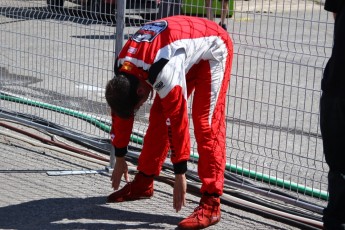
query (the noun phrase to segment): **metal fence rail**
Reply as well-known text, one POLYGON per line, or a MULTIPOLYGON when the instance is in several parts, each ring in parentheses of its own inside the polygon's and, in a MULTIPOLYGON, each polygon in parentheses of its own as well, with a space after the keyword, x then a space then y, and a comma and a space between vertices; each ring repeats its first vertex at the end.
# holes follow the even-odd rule
MULTIPOLYGON (((253 0, 247 1, 237 0, 229 2, 229 14, 226 20, 228 31, 234 42, 234 61, 227 103, 227 169, 246 178, 250 178, 269 189, 282 189, 297 197, 309 200, 313 203, 323 206, 327 197, 327 166, 324 161, 319 126, 319 111, 320 85, 323 69, 330 54, 332 42, 332 19, 323 9, 322 2, 310 0, 295 0, 279 1, 253 0)), ((42 1, 0 0, 0 116, 11 119, 23 120, 56 129, 61 133, 92 140, 105 148, 110 146, 104 140, 109 138, 109 112, 103 95, 106 82, 113 76, 113 66, 115 47, 122 47, 122 34, 125 41, 144 23, 157 17, 158 8, 154 1, 126 1, 122 10, 117 7, 110 1, 65 1, 63 7, 59 1, 42 1)), ((140 135, 133 138, 133 145, 141 146, 141 136, 146 131, 150 102, 137 115, 134 132, 140 135)), ((204 1, 186 1, 182 2, 183 14, 205 17, 204 1)), ((215 13, 215 22, 219 22, 221 1, 214 1, 212 6, 215 13)), ((197 160, 196 145, 193 141, 192 157, 197 160)))

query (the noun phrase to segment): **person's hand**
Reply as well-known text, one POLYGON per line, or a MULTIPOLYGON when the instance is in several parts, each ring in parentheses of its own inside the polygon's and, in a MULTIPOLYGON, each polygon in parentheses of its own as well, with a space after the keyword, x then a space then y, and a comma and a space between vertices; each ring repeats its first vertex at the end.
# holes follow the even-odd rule
POLYGON ((185 206, 186 202, 185 200, 186 192, 187 185, 186 180, 185 174, 176 174, 175 177, 175 181, 173 193, 173 207, 176 211, 176 212, 180 211, 183 206, 185 206))
POLYGON ((112 183, 112 187, 116 190, 118 189, 120 184, 122 175, 124 175, 124 178, 127 183, 129 182, 128 170, 128 166, 126 160, 125 162, 125 157, 116 157, 116 160, 113 172, 112 173, 111 179, 112 183))
POLYGON ((156 0, 156 4, 159 5, 161 1, 162 0, 156 0))

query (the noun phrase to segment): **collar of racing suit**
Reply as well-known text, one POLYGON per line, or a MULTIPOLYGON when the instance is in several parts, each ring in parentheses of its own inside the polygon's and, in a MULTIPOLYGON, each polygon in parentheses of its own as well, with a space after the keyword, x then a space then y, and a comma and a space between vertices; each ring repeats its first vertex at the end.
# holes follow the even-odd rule
POLYGON ((148 78, 148 72, 144 70, 143 69, 138 67, 132 63, 128 61, 125 61, 122 65, 119 70, 119 72, 130 74, 140 79, 146 81, 148 78))

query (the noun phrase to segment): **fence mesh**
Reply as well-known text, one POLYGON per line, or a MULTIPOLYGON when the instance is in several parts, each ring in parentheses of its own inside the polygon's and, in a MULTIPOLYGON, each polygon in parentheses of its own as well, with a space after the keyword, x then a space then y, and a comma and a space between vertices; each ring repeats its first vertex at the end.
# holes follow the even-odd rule
MULTIPOLYGON (((290 191, 299 198, 314 197, 312 201, 323 205, 327 197, 327 166, 324 161, 319 126, 319 110, 320 86, 323 69, 330 54, 332 44, 333 20, 323 9, 322 2, 309 0, 270 1, 266 0, 235 1, 230 0, 227 17, 224 22, 234 43, 234 60, 229 92, 227 99, 227 169, 244 177, 254 179, 264 186, 274 189, 279 188, 290 191)), ((99 141, 109 138, 109 113, 104 96, 105 83, 113 76, 113 66, 116 42, 123 42, 116 39, 117 7, 114 1, 104 0, 72 1, 50 0, 44 1, 0 0, 0 96, 0 115, 28 119, 32 122, 40 122, 68 133, 72 131, 99 141)), ((158 17, 159 7, 155 1, 146 0, 127 0, 124 18, 124 40, 128 39, 142 24, 158 17)), ((207 8, 202 0, 186 0, 181 2, 173 1, 182 14, 203 17, 207 17, 207 8)), ((148 123, 150 102, 137 114, 134 132, 140 135, 144 134, 148 123)), ((214 13, 214 21, 221 22, 221 1, 213 0, 211 9, 214 13)), ((193 141, 192 152, 196 152, 196 145, 193 141)))

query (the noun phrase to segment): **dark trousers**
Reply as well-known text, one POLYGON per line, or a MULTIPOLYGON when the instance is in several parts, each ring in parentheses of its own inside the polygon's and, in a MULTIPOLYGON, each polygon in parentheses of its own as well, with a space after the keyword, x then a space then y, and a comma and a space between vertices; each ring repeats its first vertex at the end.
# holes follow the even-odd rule
POLYGON ((324 227, 328 230, 345 230, 345 98, 337 96, 328 95, 327 93, 323 93, 320 102, 320 123, 325 157, 326 161, 330 168, 328 178, 329 201, 327 206, 324 210, 323 217, 324 227))
POLYGON ((159 7, 159 9, 158 14, 156 19, 159 19, 171 16, 178 15, 182 14, 182 0, 161 0, 159 7))

